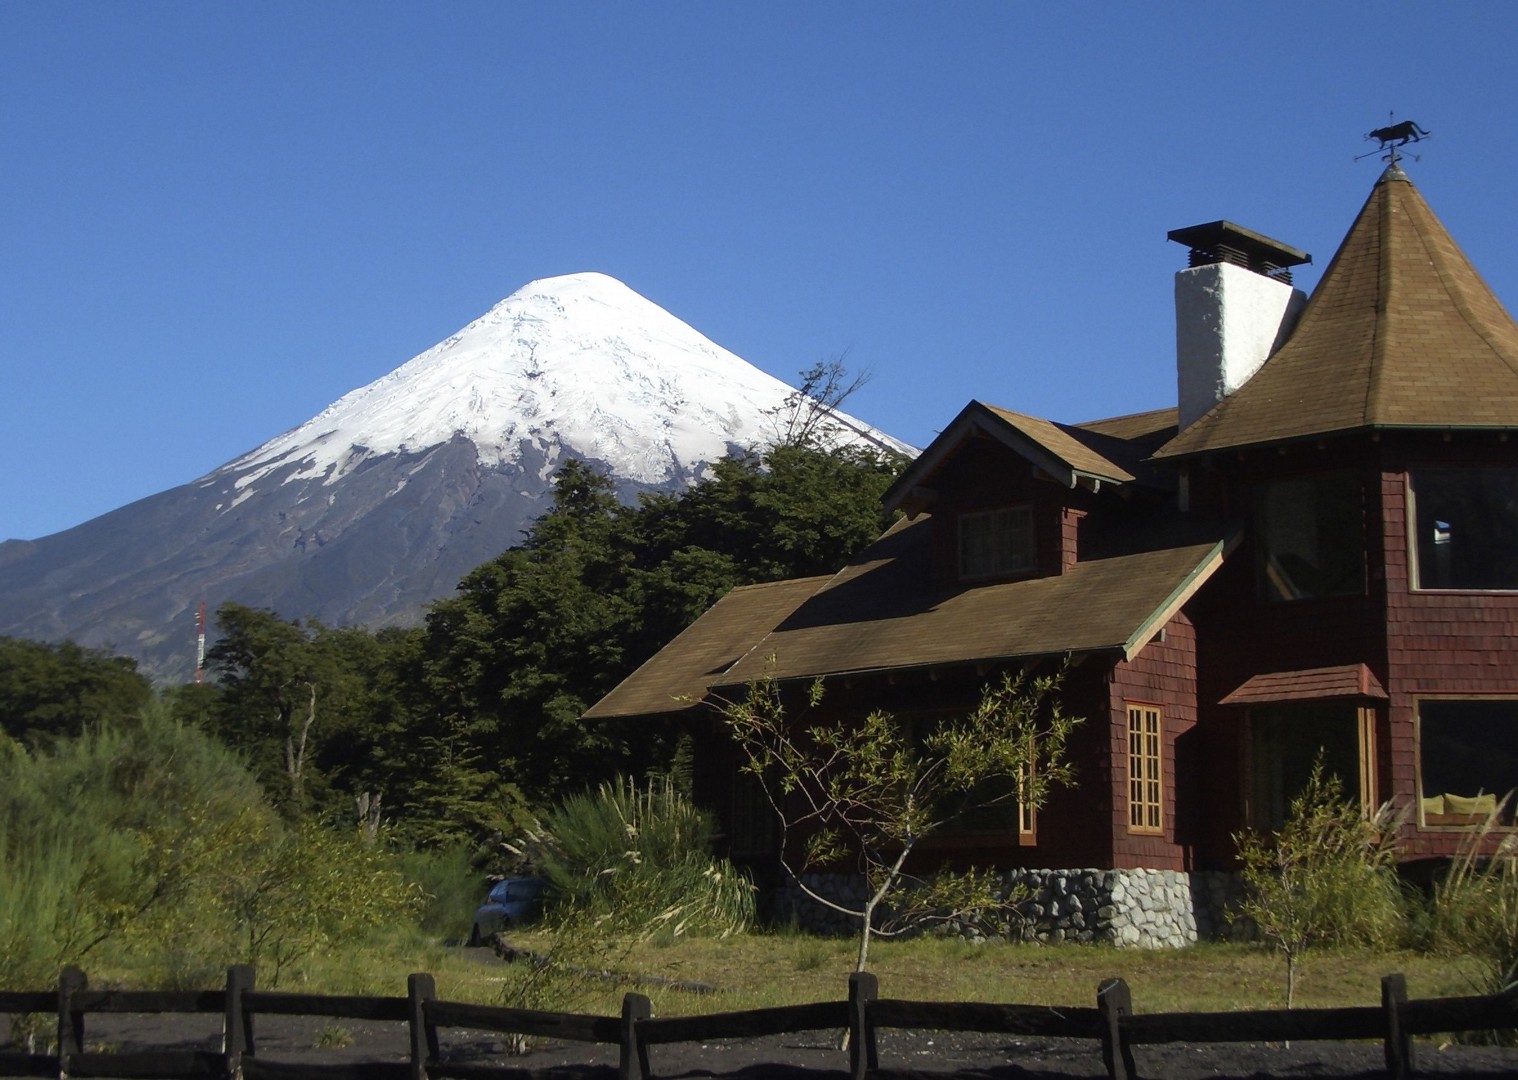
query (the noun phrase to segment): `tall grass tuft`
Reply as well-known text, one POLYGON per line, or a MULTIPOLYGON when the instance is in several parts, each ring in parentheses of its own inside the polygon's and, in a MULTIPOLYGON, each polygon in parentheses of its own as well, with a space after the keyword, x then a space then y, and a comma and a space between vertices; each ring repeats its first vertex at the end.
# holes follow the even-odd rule
POLYGON ((548 880, 556 907, 599 923, 612 932, 665 941, 689 936, 727 935, 743 931, 754 919, 754 887, 726 861, 711 858, 711 822, 666 780, 654 780, 641 789, 630 780, 603 785, 595 791, 571 797, 541 819, 522 844, 522 851, 548 880))
POLYGON ((1442 880, 1435 886, 1430 903, 1430 939, 1433 946, 1469 955, 1477 964, 1477 989, 1484 993, 1498 993, 1518 987, 1518 837, 1508 832, 1493 840, 1507 800, 1470 834, 1442 880))

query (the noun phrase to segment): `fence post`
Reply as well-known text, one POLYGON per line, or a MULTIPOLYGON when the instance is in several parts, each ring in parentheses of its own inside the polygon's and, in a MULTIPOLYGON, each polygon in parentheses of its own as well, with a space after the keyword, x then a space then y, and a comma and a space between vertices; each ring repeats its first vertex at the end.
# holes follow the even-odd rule
POLYGON ((868 1004, 878 999, 878 977, 868 972, 855 972, 849 976, 849 1044, 851 1080, 863 1080, 879 1066, 876 1031, 868 1016, 868 1004))
POLYGON ((226 1062, 227 1075, 234 1080, 241 1076, 242 1056, 252 1053, 250 1020, 245 1010, 244 994, 255 987, 255 969, 250 965, 236 965, 228 968, 224 1012, 223 1052, 226 1062))
POLYGON ((646 1046, 638 1035, 637 1023, 652 1016, 651 1000, 643 994, 626 993, 623 1000, 620 1024, 619 1080, 647 1080, 650 1073, 646 1046))
POLYGON ((84 971, 76 966, 67 966, 60 972, 58 988, 58 1024, 57 1057, 60 1076, 67 1076, 71 1070, 73 1056, 81 1054, 84 1038, 84 1014, 76 1006, 76 997, 87 988, 87 977, 84 971))
POLYGON ((1131 1049, 1123 1038, 1121 1027, 1122 1018, 1132 1014, 1131 991, 1123 979, 1108 979, 1100 984, 1097 993, 1097 1006, 1103 1020, 1102 1039, 1103 1060, 1110 1080, 1137 1080, 1137 1073, 1131 1049))
POLYGON ((426 1003, 436 999, 436 989, 434 976, 428 973, 413 973, 408 976, 408 992, 410 1048, 410 1067, 412 1080, 426 1080, 428 1063, 438 1058, 440 1052, 436 1026, 426 1017, 426 1003))
POLYGON ((1414 1068, 1414 1048, 1411 1038, 1404 1030, 1399 1006, 1407 1001, 1406 977, 1399 973, 1383 977, 1381 986, 1387 1031, 1384 1045, 1386 1069, 1390 1080, 1407 1080, 1414 1068))

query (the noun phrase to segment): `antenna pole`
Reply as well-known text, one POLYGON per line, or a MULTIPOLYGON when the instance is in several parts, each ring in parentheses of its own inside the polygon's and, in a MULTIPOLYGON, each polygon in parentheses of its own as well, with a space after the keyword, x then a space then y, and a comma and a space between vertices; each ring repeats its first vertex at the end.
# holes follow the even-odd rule
POLYGON ((194 680, 196 684, 201 684, 203 680, 206 646, 206 603, 203 599, 199 605, 197 621, 197 648, 194 680))

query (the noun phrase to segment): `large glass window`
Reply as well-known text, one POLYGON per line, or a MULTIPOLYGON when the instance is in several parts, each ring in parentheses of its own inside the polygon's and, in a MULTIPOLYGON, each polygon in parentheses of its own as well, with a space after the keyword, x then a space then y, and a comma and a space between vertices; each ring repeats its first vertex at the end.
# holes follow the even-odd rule
POLYGON ((1032 510, 1028 505, 1014 508, 966 514, 959 517, 959 576, 968 579, 1018 573, 1030 570, 1033 565, 1032 510))
POLYGON ((1518 468, 1469 468, 1414 469, 1411 475, 1415 513, 1414 546, 1416 554, 1418 589, 1518 590, 1518 468))
POLYGON ((1355 472, 1343 471, 1271 482, 1260 487, 1257 503, 1260 593, 1271 601, 1360 594, 1364 589, 1364 540, 1361 489, 1355 472))
POLYGON ((1284 704, 1251 709, 1249 721, 1249 822, 1254 828, 1264 831, 1275 830, 1286 822, 1292 801, 1304 790, 1315 762, 1321 759, 1328 774, 1337 777, 1347 798, 1363 797, 1359 722, 1360 710, 1352 703, 1328 702, 1284 704))
MULTIPOLYGON (((1425 699, 1418 701, 1420 816, 1425 827, 1481 825, 1518 784, 1518 699, 1425 699)), ((1504 824, 1514 823, 1514 809, 1511 798, 1502 815, 1504 824)))

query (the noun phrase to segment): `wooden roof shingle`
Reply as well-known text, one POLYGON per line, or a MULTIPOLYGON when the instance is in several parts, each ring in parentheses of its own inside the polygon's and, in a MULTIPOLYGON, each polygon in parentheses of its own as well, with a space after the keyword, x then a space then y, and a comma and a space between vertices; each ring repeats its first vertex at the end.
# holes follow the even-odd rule
POLYGON ((588 720, 679 711, 714 689, 737 686, 762 676, 791 679, 1011 660, 1038 656, 1106 652, 1131 658, 1221 564, 1225 542, 1208 540, 1079 563, 1057 576, 961 587, 933 585, 927 571, 931 548, 931 517, 924 515, 897 524, 837 574, 735 589, 586 713, 588 720))

